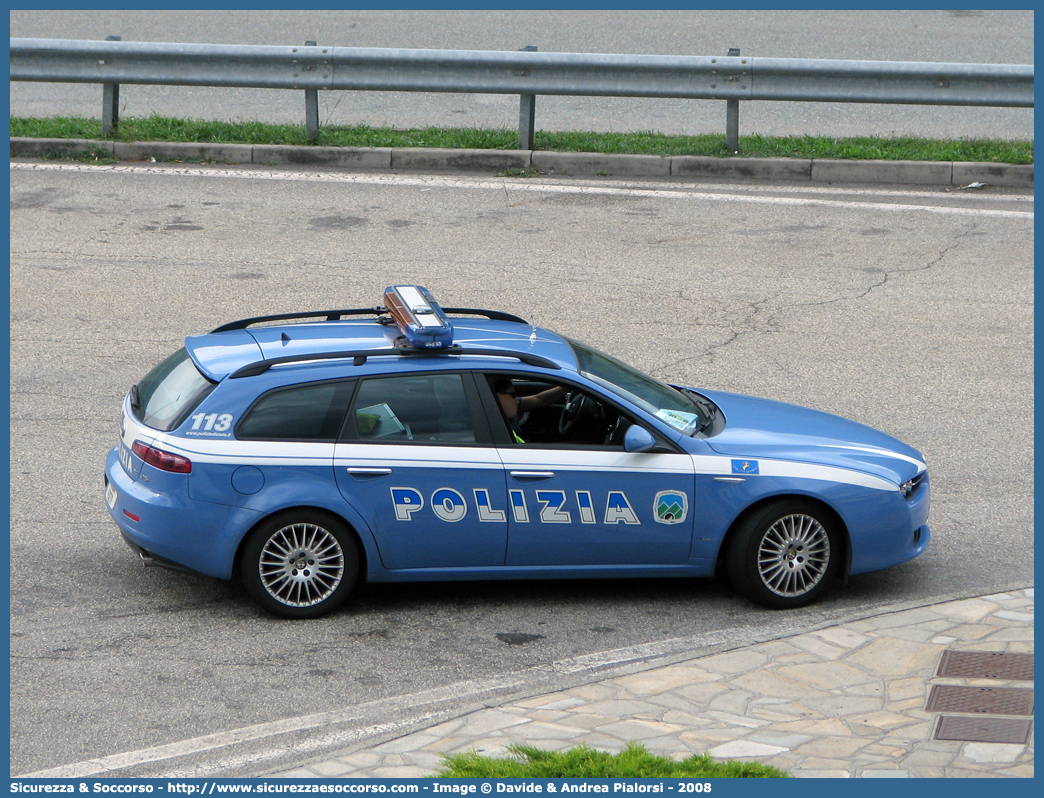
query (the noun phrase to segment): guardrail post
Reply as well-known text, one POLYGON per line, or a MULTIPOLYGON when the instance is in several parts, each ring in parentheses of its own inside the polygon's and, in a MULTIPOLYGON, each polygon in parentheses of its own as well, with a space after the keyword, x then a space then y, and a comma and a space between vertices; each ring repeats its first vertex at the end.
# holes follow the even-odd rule
MULTIPOLYGON (((103 135, 113 134, 117 131, 119 122, 119 93, 120 85, 115 83, 103 83, 102 130, 103 135)), ((121 41, 122 37, 118 35, 111 35, 106 37, 106 41, 121 41)))
MULTIPOLYGON (((314 141, 319 137, 318 89, 305 89, 306 135, 309 141, 314 141)), ((317 41, 306 41, 304 46, 317 46, 317 41)))
MULTIPOLYGON (((535 94, 520 94, 519 132, 519 150, 535 150, 535 94)), ((525 52, 534 52, 538 50, 537 46, 528 45, 520 49, 525 52)), ((524 77, 529 74, 528 70, 522 70, 517 73, 524 77)))
MULTIPOLYGON (((739 99, 727 99, 726 124, 726 142, 728 150, 732 154, 738 154, 739 138, 739 99)), ((727 55, 730 57, 738 57, 740 54, 740 48, 729 48, 727 55)))

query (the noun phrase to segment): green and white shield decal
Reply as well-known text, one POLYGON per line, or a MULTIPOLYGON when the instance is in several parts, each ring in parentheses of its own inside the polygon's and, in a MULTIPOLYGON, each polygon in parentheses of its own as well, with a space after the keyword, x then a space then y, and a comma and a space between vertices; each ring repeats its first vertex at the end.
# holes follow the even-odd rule
POLYGON ((658 523, 667 524, 676 524, 684 521, 687 514, 687 497, 683 492, 670 490, 657 493, 654 499, 654 518, 658 523))

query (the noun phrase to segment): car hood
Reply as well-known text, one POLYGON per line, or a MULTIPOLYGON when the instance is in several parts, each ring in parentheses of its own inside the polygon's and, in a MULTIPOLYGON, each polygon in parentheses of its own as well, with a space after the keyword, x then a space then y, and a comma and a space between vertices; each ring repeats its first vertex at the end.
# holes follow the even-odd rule
POLYGON ((697 390, 717 404, 724 414, 726 422, 724 431, 706 441, 712 449, 721 454, 752 459, 777 459, 854 469, 902 484, 926 468, 925 459, 920 452, 891 436, 865 425, 831 414, 781 402, 729 393, 697 390))

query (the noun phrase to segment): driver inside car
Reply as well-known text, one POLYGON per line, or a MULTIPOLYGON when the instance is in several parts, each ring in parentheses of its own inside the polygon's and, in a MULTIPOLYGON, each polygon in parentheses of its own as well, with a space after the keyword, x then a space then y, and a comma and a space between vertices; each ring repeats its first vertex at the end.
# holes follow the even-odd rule
POLYGON ((556 386, 533 395, 518 397, 512 378, 505 377, 497 380, 494 385, 494 390, 511 432, 514 443, 525 443, 522 433, 522 425, 525 421, 530 411, 548 407, 563 398, 567 392, 563 386, 556 386))

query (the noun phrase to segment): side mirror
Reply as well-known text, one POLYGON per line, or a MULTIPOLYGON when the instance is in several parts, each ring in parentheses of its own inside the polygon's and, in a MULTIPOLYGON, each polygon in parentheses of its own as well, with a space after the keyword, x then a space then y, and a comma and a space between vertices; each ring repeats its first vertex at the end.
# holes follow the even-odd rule
POLYGON ((646 428, 636 425, 631 425, 626 431, 624 439, 624 451, 637 453, 650 451, 656 446, 656 442, 652 434, 646 428))

